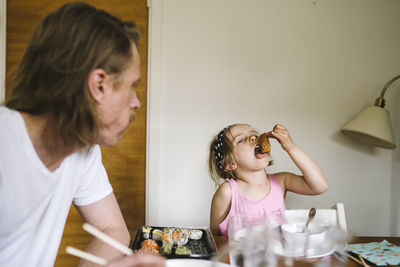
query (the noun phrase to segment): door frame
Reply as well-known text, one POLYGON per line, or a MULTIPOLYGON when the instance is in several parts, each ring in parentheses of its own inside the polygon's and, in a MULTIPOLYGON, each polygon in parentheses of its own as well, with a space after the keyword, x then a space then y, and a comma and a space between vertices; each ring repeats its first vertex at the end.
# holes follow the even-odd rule
POLYGON ((160 152, 161 136, 160 129, 162 128, 163 92, 163 70, 162 66, 163 58, 163 0, 148 0, 147 3, 149 11, 148 24, 148 62, 147 101, 147 105, 146 154, 146 183, 145 216, 145 223, 148 225, 162 225, 161 210, 159 210, 160 204, 163 200, 159 197, 162 189, 161 172, 162 161, 160 157, 160 152))
POLYGON ((5 88, 6 66, 6 19, 7 1, 1 1, 0 8, 0 58, 3 59, 0 63, 0 104, 4 102, 5 100, 5 88))

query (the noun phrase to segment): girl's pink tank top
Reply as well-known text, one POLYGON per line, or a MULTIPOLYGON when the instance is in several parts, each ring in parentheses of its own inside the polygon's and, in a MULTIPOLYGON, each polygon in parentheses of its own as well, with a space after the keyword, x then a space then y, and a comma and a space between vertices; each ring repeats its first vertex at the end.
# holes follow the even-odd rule
POLYGON ((230 210, 223 222, 218 225, 219 229, 222 235, 228 236, 228 226, 229 218, 236 215, 263 216, 269 217, 271 216, 275 217, 276 221, 281 224, 284 222, 285 207, 284 200, 284 195, 281 187, 274 175, 268 174, 268 177, 270 181, 270 191, 267 196, 263 199, 258 201, 251 201, 245 198, 241 193, 235 180, 231 177, 227 182, 230 184, 232 193, 231 204, 230 210))

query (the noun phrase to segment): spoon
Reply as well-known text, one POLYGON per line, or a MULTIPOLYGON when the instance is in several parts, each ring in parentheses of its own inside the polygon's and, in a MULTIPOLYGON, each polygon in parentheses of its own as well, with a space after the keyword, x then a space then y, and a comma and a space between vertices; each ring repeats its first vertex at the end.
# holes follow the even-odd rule
POLYGON ((316 210, 314 207, 310 209, 307 221, 305 225, 303 233, 306 233, 306 237, 304 247, 304 256, 307 257, 307 254, 309 242, 309 234, 307 232, 307 228, 309 224, 314 218, 316 214, 316 210))
POLYGON ((306 223, 304 228, 304 232, 308 231, 307 230, 307 228, 309 224, 314 218, 316 214, 316 210, 315 208, 311 208, 309 212, 308 219, 306 223))

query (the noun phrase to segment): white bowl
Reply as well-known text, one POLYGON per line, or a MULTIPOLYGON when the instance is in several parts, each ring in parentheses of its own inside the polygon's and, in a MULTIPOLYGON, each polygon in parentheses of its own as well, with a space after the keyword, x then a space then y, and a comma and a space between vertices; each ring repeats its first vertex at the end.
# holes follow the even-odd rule
POLYGON ((304 232, 304 224, 284 224, 281 226, 284 243, 284 249, 287 254, 293 256, 304 256, 309 250, 313 250, 317 247, 321 245, 324 241, 326 234, 326 232, 324 228, 318 225, 310 224, 306 232, 304 232))

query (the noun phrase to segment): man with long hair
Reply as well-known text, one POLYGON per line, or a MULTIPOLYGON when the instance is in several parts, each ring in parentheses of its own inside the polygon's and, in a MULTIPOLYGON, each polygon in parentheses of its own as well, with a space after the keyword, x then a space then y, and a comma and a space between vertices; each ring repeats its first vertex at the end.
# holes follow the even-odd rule
MULTIPOLYGON (((129 245, 130 236, 102 163, 99 145, 110 146, 117 144, 123 133, 134 119, 135 110, 141 106, 134 89, 140 78, 140 60, 137 48, 139 35, 133 23, 124 22, 108 13, 85 3, 69 3, 53 11, 44 17, 37 27, 15 72, 12 82, 12 92, 4 106, 0 107, 0 266, 35 266, 40 267, 53 266, 71 203, 75 205, 83 220, 124 244, 129 245)), ((94 238, 86 250, 111 262, 118 260, 131 266, 141 266, 144 262, 150 266, 162 266, 166 261, 160 257, 145 255, 137 255, 121 260, 123 255, 94 238)), ((82 261, 82 265, 90 263, 82 261)))

